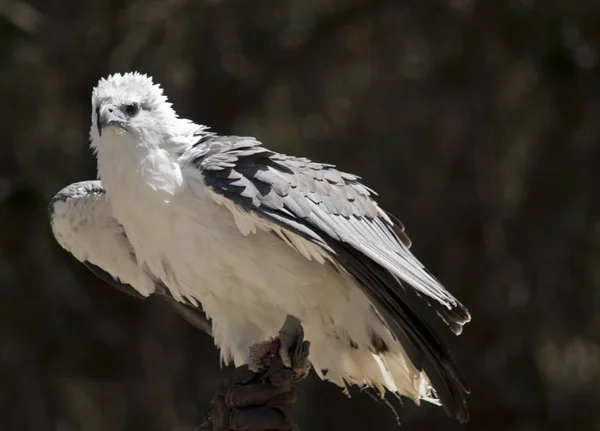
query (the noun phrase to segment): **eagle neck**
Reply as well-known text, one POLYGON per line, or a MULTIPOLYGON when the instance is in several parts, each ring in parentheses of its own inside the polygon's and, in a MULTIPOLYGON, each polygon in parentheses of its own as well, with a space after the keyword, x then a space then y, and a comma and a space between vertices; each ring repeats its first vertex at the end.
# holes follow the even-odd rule
POLYGON ((122 138, 115 142, 103 142, 102 145, 97 145, 98 173, 110 201, 124 206, 131 207, 138 202, 150 207, 154 204, 161 204, 170 202, 181 190, 183 183, 182 172, 177 159, 171 152, 158 146, 146 145, 128 141, 122 138))

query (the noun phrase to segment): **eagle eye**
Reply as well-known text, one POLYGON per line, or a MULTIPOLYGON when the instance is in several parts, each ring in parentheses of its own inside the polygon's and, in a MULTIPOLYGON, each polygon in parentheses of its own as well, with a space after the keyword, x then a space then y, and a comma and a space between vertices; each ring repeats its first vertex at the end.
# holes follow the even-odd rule
POLYGON ((130 117, 132 117, 138 114, 139 110, 139 106, 137 103, 133 103, 131 104, 127 104, 124 109, 125 114, 130 117))

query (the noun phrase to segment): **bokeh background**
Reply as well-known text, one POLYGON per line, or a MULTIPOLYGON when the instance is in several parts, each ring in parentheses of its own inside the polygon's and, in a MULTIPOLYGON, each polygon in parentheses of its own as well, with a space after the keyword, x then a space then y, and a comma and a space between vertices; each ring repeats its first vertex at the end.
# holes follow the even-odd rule
MULTIPOLYGON (((200 413, 222 377, 212 340, 183 321, 164 303, 152 299, 137 301, 103 284, 52 240, 45 207, 55 192, 71 182, 95 178, 95 160, 88 146, 91 89, 102 75, 135 69, 153 75, 163 86, 181 115, 209 125, 217 132, 254 135, 274 150, 336 164, 342 169, 360 174, 380 195, 379 202, 405 222, 417 256, 471 309, 474 318, 460 338, 443 334, 472 387, 470 424, 463 426, 447 418, 438 407, 407 402, 398 410, 403 430, 600 430, 600 84, 599 79, 600 3, 596 0, 426 0, 204 0, 127 1, 117 0, 3 0, 0 9, 0 429, 47 431, 192 430, 200 421, 200 413)), ((356 390, 348 400, 338 388, 313 378, 303 383, 297 414, 305 431, 397 430, 391 410, 356 390)))

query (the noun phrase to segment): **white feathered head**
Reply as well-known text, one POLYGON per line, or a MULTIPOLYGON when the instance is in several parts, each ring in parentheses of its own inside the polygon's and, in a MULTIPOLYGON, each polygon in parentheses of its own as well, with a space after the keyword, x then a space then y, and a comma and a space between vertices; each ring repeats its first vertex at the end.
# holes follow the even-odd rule
POLYGON ((98 147, 105 133, 130 138, 136 141, 152 140, 164 133, 165 129, 176 124, 179 120, 176 114, 160 86, 153 83, 152 78, 136 72, 121 74, 114 74, 100 80, 92 94, 92 126, 90 132, 93 147, 98 147))

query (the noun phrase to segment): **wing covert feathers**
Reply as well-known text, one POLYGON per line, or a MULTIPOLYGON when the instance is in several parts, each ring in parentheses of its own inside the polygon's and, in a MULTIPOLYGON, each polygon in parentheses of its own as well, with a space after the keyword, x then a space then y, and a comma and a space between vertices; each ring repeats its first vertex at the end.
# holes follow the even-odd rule
POLYGON ((468 416, 465 395, 469 389, 445 347, 429 326, 409 305, 410 290, 432 307, 454 333, 459 334, 470 318, 469 311, 437 281, 409 251, 410 241, 401 223, 394 223, 388 214, 379 207, 372 197, 376 193, 359 182, 359 177, 338 170, 332 165, 312 162, 307 159, 278 154, 263 147, 254 138, 215 136, 196 145, 192 152, 191 164, 200 170, 204 182, 213 192, 226 200, 225 204, 256 215, 319 246, 353 277, 384 319, 402 345, 417 368, 425 371, 447 413, 465 422, 468 416))

